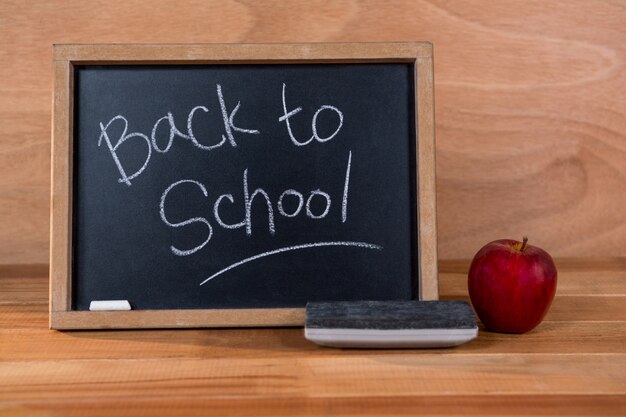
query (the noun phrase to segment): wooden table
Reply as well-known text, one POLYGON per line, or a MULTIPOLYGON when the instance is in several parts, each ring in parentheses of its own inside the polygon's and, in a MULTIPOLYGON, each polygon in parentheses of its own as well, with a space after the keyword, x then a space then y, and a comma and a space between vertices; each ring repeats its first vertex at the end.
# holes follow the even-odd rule
MULTIPOLYGON (((61 415, 65 416, 110 415, 257 415, 280 416, 309 415, 542 415, 626 415, 626 259, 556 261, 560 272, 557 296, 545 321, 537 329, 523 336, 481 332, 479 338, 464 346, 443 350, 338 350, 318 347, 304 340, 302 329, 264 329, 105 331, 60 332, 48 330, 47 266, 0 266, 0 415, 61 415)), ((442 299, 467 299, 466 278, 467 262, 442 262, 440 281, 442 299)))

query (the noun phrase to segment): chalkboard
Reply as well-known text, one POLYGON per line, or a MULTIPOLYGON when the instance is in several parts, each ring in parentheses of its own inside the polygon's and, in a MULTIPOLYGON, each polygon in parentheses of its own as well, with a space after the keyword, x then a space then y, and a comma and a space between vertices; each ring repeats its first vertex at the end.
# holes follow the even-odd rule
MULTIPOLYGON (((417 73, 415 61, 365 62, 195 62, 71 63, 71 187, 69 265, 68 311, 88 313, 92 300, 127 300, 134 311, 242 311, 270 312, 274 309, 302 309, 308 301, 357 300, 406 300, 420 298, 420 238, 418 183, 417 73)), ((255 325, 244 319, 224 324, 255 325)))

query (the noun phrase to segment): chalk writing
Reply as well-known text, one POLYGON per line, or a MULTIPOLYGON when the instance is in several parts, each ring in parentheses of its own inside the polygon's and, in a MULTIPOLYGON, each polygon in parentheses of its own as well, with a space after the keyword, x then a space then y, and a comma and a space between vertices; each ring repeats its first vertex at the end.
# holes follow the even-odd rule
POLYGON ((280 214, 286 217, 296 217, 302 209, 303 203, 303 195, 297 191, 290 189, 283 191, 280 197, 277 204, 278 208, 280 214), (285 213, 283 206, 283 198, 288 195, 292 195, 298 198, 298 205, 296 209, 293 213, 285 213))
POLYGON ((131 186, 131 180, 141 174, 146 168, 150 159, 152 147, 150 141, 146 135, 136 132, 127 135, 128 121, 123 116, 119 115, 109 121, 105 127, 101 122, 100 125, 100 129, 101 131, 98 142, 98 146, 100 146, 103 138, 104 139, 119 171, 122 176, 117 180, 131 186), (126 173, 121 163, 117 154, 118 149, 124 142, 134 137, 138 137, 146 141, 148 145, 148 152, 144 163, 136 172, 129 176, 126 173), (112 144, 108 135, 107 130, 111 124, 120 119, 124 124, 122 134, 114 146, 112 144))
POLYGON ((124 116, 118 115, 112 118, 106 125, 100 124, 100 136, 98 142, 98 147, 104 139, 113 158, 120 175, 119 181, 131 186, 131 181, 144 172, 150 161, 152 149, 163 154, 169 152, 176 137, 191 141, 194 146, 207 152, 220 147, 228 140, 233 147, 237 145, 232 131, 243 133, 254 134, 260 134, 259 130, 240 128, 234 125, 234 118, 241 105, 240 101, 228 115, 221 87, 218 83, 216 88, 223 118, 223 122, 226 135, 221 136, 221 141, 213 145, 204 145, 199 142, 193 132, 193 123, 194 115, 199 109, 208 114, 209 109, 201 105, 193 107, 188 114, 186 127, 187 133, 183 133, 177 128, 173 114, 170 112, 155 121, 149 138, 145 134, 137 132, 127 134, 128 122, 124 116), (135 172, 131 175, 127 175, 118 155, 118 148, 130 138, 141 137, 148 145, 146 158, 144 164, 135 172), (124 125, 122 133, 114 146, 110 140, 108 132, 109 127, 116 121, 122 121, 124 125), (166 126, 168 130, 167 142, 163 148, 158 145, 158 133, 163 122, 167 122, 166 126))
POLYGON ((257 134, 261 133, 257 130, 251 129, 245 129, 237 127, 234 124, 233 119, 240 107, 241 103, 239 101, 232 111, 230 115, 228 115, 224 99, 222 92, 221 85, 217 84, 217 91, 225 129, 227 137, 232 146, 235 147, 237 146, 232 132, 235 131, 244 133, 257 134))
MULTIPOLYGON (((286 189, 277 196, 260 187, 250 187, 249 168, 242 168, 241 193, 224 193, 217 196, 211 193, 219 183, 208 186, 194 179, 183 179, 174 182, 163 191, 158 204, 160 219, 168 227, 182 231, 187 226, 201 224, 206 227, 205 239, 187 250, 171 245, 171 253, 177 256, 190 256, 206 247, 213 237, 213 223, 226 230, 244 229, 246 237, 251 238, 258 233, 268 233, 273 237, 280 226, 280 218, 300 218, 307 221, 328 221, 332 218, 345 224, 348 220, 349 192, 353 159, 352 150, 349 149, 343 179, 340 214, 333 210, 331 194, 319 188, 300 191, 286 184, 286 189), (173 221, 166 213, 175 205, 184 205, 187 197, 199 191, 209 204, 204 217, 200 213, 181 221, 173 221), (267 219, 267 231, 259 230, 255 222, 263 218, 267 219), (174 198, 169 197, 176 190, 174 198)), ((176 138, 189 142, 200 151, 214 151, 227 143, 233 148, 239 147, 235 134, 262 135, 258 129, 238 127, 235 123, 235 118, 241 108, 240 100, 229 113, 221 84, 216 84, 216 92, 223 131, 218 140, 208 138, 198 139, 193 127, 198 116, 202 122, 210 112, 210 107, 198 104, 188 112, 184 131, 179 128, 171 111, 156 119, 149 136, 140 132, 128 133, 130 122, 122 115, 117 115, 105 124, 100 123, 98 146, 105 142, 119 174, 118 182, 131 186, 134 180, 147 170, 154 149, 158 155, 171 152, 176 138), (135 138, 141 139, 147 145, 142 165, 129 175, 129 168, 123 165, 119 156, 123 144, 135 138), (121 133, 115 140, 111 139, 112 131, 119 132, 121 126, 121 133)), ((311 120, 311 137, 305 140, 296 139, 292 126, 295 117, 304 109, 300 106, 288 111, 286 96, 287 85, 282 83, 282 114, 278 119, 278 123, 285 123, 287 136, 294 146, 303 147, 314 141, 321 144, 329 142, 339 134, 343 126, 344 114, 336 106, 325 104, 317 108, 311 120), (322 113, 334 114, 337 118, 333 132, 323 137, 318 130, 318 119, 322 113)), ((289 246, 265 252, 246 258, 223 269, 204 280, 201 285, 234 268, 265 257, 287 252, 313 248, 339 246, 366 249, 382 250, 382 246, 371 243, 355 241, 323 241, 289 246)))
POLYGON ((199 182, 192 180, 180 180, 169 186, 163 193, 161 197, 159 206, 160 208, 160 217, 165 224, 171 227, 176 228, 196 223, 202 223, 206 225, 208 229, 208 235, 205 241, 199 245, 189 250, 181 250, 171 245, 171 250, 175 255, 182 256, 190 255, 202 249, 211 239, 213 232, 212 226, 210 224, 204 217, 195 217, 181 222, 173 223, 168 220, 165 214, 165 201, 170 191, 181 184, 190 183, 197 185, 201 190, 206 198, 208 195, 206 188, 199 182))
POLYGON ((202 285, 209 281, 226 272, 244 264, 265 257, 291 251, 329 246, 345 246, 376 250, 383 250, 382 246, 366 242, 344 241, 331 241, 329 242, 317 242, 285 247, 262 253, 246 258, 223 269, 212 275, 199 284, 202 285))
POLYGON ((349 152, 347 167, 346 170, 344 185, 344 188, 342 202, 342 222, 345 223, 347 219, 348 197, 349 185, 352 155, 352 151, 349 152))
POLYGON ((306 205, 306 212, 308 217, 315 219, 321 219, 325 217, 328 213, 330 209, 331 201, 330 195, 318 189, 311 192, 307 200, 306 205), (315 195, 318 195, 322 197, 326 200, 325 207, 324 211, 318 215, 313 214, 311 210, 310 205, 312 200, 315 195))
MULTIPOLYGON (((230 230, 245 228, 245 232, 248 237, 253 235, 252 211, 254 207, 267 213, 268 228, 270 235, 274 235, 276 231, 274 204, 268 192, 259 187, 250 194, 248 175, 248 168, 243 170, 242 181, 242 197, 240 201, 243 203, 243 218, 240 222, 232 224, 226 223, 222 218, 221 210, 237 208, 237 201, 234 195, 229 193, 219 195, 212 206, 212 215, 218 225, 225 229, 230 230), (260 203, 252 207, 256 197, 260 203), (227 200, 230 204, 225 206, 222 201, 227 200)), ((291 218, 298 216, 305 205, 306 216, 311 219, 318 220, 324 219, 329 214, 331 207, 331 195, 320 189, 310 191, 305 204, 302 192, 290 188, 281 193, 276 204, 279 214, 284 217, 291 218), (294 196, 298 201, 298 207, 291 213, 286 212, 283 202, 286 196, 294 196), (315 197, 324 201, 323 208, 320 213, 314 213, 310 205, 315 197)), ((200 188, 205 197, 210 197, 207 188, 201 182, 190 179, 175 182, 168 187, 162 195, 160 202, 160 213, 162 221, 169 227, 177 228, 199 222, 206 224, 210 231, 208 238, 200 245, 190 250, 180 250, 172 247, 172 253, 181 256, 188 256, 201 249, 207 244, 211 237, 212 227, 206 217, 194 217, 184 221, 176 223, 170 222, 165 215, 165 205, 168 194, 174 188, 186 183, 192 183, 200 188)), ((345 189, 343 194, 345 201, 343 205, 348 206, 348 194, 345 189)), ((341 218, 343 223, 345 209, 342 206, 341 218)), ((348 168, 345 175, 349 174, 348 168)), ((344 183, 349 183, 345 178, 344 183)))
POLYGON ((327 142, 336 136, 339 132, 343 124, 343 113, 335 107, 331 105, 323 105, 317 110, 312 119, 312 131, 313 135, 308 140, 301 142, 294 136, 289 119, 295 115, 302 111, 302 107, 298 107, 288 112, 285 96, 286 84, 283 82, 282 95, 282 101, 284 114, 277 120, 280 122, 285 122, 289 136, 294 145, 299 146, 305 146, 315 139, 319 142, 327 142), (318 134, 317 129, 317 116, 324 110, 332 110, 339 116, 339 123, 334 132, 330 135, 322 139, 318 134))

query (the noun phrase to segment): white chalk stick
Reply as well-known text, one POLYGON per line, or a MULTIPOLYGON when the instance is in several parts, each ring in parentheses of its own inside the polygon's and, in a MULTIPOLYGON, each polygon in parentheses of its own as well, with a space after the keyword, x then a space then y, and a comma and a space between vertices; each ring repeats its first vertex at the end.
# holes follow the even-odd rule
POLYGON ((123 311, 132 310, 129 301, 125 300, 100 300, 98 301, 91 301, 89 309, 91 311, 123 311))

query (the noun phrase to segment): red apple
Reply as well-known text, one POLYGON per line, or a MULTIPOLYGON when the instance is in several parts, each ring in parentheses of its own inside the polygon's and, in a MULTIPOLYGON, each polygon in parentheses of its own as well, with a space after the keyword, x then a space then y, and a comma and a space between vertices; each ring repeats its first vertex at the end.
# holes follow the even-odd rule
POLYGON ((509 333, 525 333, 536 327, 542 320, 549 309, 556 291, 557 281, 557 271, 553 260, 549 254, 543 249, 526 244, 528 239, 524 237, 523 242, 507 239, 497 240, 489 243, 479 250, 473 259, 468 276, 468 286, 470 298, 477 315, 488 330, 509 333))

